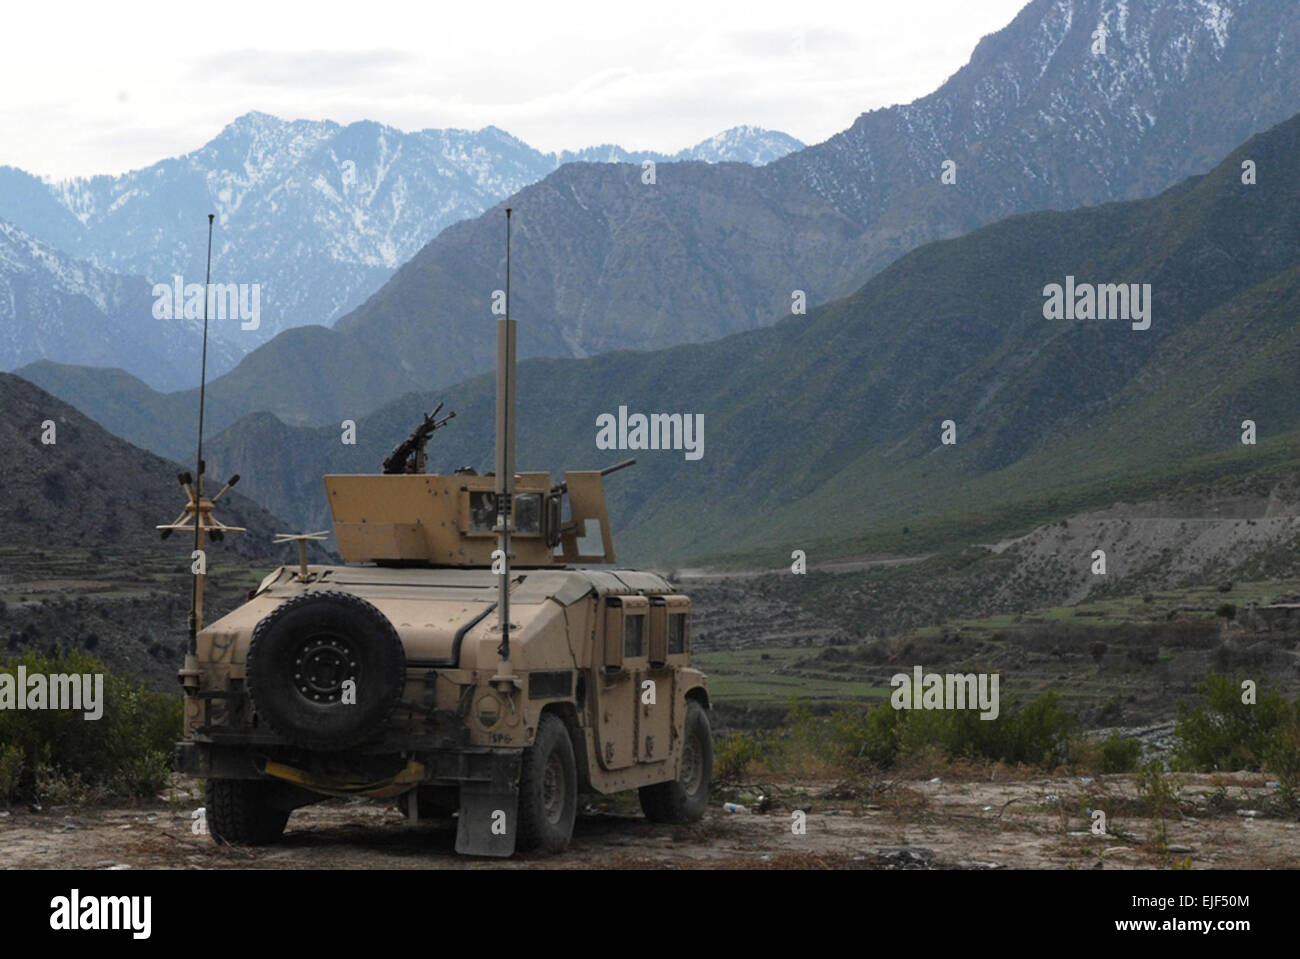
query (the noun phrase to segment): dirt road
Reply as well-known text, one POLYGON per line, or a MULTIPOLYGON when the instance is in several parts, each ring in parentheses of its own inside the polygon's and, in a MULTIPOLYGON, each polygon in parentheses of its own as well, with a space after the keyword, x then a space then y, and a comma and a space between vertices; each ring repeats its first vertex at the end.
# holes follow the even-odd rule
POLYGON ((395 809, 380 803, 340 800, 295 811, 281 845, 254 849, 228 848, 195 831, 197 801, 188 796, 149 805, 0 810, 0 866, 7 868, 147 869, 596 868, 954 868, 977 869, 1016 868, 1300 868, 1300 825, 1294 813, 1281 816, 1261 776, 1183 777, 1165 808, 1163 842, 1160 820, 1138 796, 1130 777, 942 781, 880 782, 851 790, 843 784, 809 783, 753 787, 743 793, 753 811, 730 814, 715 805, 701 823, 679 827, 650 825, 626 803, 584 807, 570 851, 556 857, 521 855, 509 861, 463 859, 454 854, 454 826, 449 822, 407 823, 395 809), (1093 834, 1091 809, 1107 810, 1107 836, 1093 834), (799 811, 807 830, 796 832, 799 811))

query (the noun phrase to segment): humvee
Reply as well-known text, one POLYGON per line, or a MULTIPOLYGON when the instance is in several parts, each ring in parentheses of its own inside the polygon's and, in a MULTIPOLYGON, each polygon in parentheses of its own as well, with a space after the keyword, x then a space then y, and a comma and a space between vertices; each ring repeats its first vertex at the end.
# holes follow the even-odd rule
POLYGON ((637 788, 645 816, 654 821, 697 820, 707 806, 713 770, 707 678, 691 666, 691 600, 652 572, 581 568, 580 564, 612 564, 615 558, 603 486, 608 471, 568 471, 557 485, 545 472, 516 472, 513 467, 514 318, 498 324, 497 471, 424 474, 422 465, 432 417, 385 462, 385 474, 324 477, 339 554, 348 565, 309 565, 300 539, 302 562, 271 571, 240 608, 196 631, 184 666, 185 738, 177 747, 177 769, 206 780, 208 830, 217 841, 264 845, 282 836, 291 810, 329 796, 392 798, 409 818, 456 816, 456 850, 465 854, 509 856, 518 848, 561 852, 571 840, 580 792, 610 793, 637 788))

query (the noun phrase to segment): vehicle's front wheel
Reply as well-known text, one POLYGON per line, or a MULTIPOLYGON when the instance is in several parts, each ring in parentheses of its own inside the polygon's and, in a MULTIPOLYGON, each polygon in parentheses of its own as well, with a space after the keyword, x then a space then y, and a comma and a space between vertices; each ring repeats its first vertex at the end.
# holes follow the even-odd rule
POLYGON ((283 835, 290 812, 270 804, 270 784, 262 781, 221 779, 206 781, 209 832, 215 840, 240 845, 263 845, 274 842, 283 835))
POLYGON ((524 751, 520 780, 518 808, 519 828, 517 847, 524 850, 540 849, 553 853, 563 852, 570 842, 576 817, 577 791, 576 760, 566 725, 557 716, 548 713, 542 715, 533 745, 524 751))
POLYGON ((713 755, 711 729, 706 711, 698 702, 690 701, 687 706, 682 757, 679 777, 675 780, 640 788, 639 797, 643 811, 648 819, 654 822, 687 822, 699 820, 706 810, 710 796, 713 755))

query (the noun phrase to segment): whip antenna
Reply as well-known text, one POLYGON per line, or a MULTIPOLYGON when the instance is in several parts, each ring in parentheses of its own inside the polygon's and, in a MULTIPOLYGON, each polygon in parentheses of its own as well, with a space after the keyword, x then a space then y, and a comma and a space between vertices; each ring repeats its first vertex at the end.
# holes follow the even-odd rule
POLYGON ((196 458, 196 473, 192 476, 187 470, 176 477, 187 495, 188 502, 180 515, 170 524, 158 526, 165 540, 174 532, 194 530, 194 552, 192 556, 192 603, 188 619, 188 638, 184 665, 178 676, 186 690, 197 690, 199 681, 197 654, 197 633, 202 627, 203 588, 206 571, 206 560, 203 550, 205 534, 214 542, 222 540, 226 532, 243 532, 245 528, 225 526, 213 514, 215 505, 239 480, 238 474, 232 476, 215 496, 207 498, 203 491, 205 468, 203 456, 203 435, 206 383, 206 359, 209 321, 211 258, 214 214, 208 214, 208 234, 204 292, 204 316, 201 364, 200 398, 196 458))
POLYGON ((517 684, 510 667, 510 539, 515 466, 515 361, 516 321, 510 316, 510 272, 511 208, 506 208, 506 261, 505 316, 497 321, 496 461, 495 468, 496 481, 498 552, 497 560, 500 564, 498 610, 502 639, 498 650, 500 661, 493 682, 503 688, 517 684))
MULTIPOLYGON (((206 360, 209 320, 211 257, 214 218, 214 214, 209 213, 206 263, 205 272, 203 334, 201 360, 200 397, 197 439, 195 488, 198 499, 202 502, 205 467, 203 456, 203 434, 205 407, 206 375, 206 360)), ((195 563, 193 578, 192 604, 188 621, 189 633, 188 647, 191 652, 196 652, 196 637, 201 613, 202 593, 201 563, 195 563)), ((194 549, 196 562, 202 555, 203 524, 196 521, 194 531, 194 549)))

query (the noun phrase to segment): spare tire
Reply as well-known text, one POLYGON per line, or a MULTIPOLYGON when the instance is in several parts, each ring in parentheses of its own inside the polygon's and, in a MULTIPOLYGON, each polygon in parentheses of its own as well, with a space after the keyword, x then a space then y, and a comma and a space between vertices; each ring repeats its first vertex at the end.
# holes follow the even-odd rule
POLYGON ((405 681, 405 654, 399 638, 390 621, 374 606, 353 594, 331 591, 308 593, 286 601, 258 623, 254 630, 246 661, 248 691, 259 719, 296 745, 324 751, 345 750, 379 734, 401 696, 405 681))

